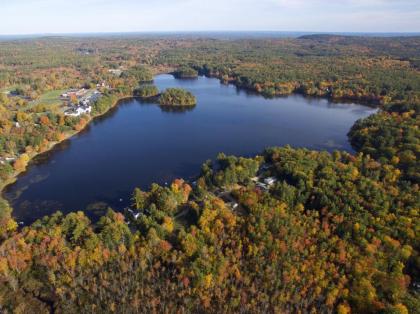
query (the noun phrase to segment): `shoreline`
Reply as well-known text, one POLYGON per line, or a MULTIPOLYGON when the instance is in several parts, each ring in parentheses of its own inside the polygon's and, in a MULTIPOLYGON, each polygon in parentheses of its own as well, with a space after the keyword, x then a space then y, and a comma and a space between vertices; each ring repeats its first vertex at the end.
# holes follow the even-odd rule
MULTIPOLYGON (((37 157, 45 153, 51 152, 56 146, 70 139, 74 136, 84 131, 94 120, 103 116, 110 112, 113 109, 122 101, 134 98, 143 99, 134 95, 125 95, 120 97, 105 111, 94 116, 86 115, 88 118, 86 123, 83 128, 77 131, 69 132, 62 140, 55 142, 50 142, 48 148, 41 152, 31 154, 28 163, 24 169, 20 171, 15 171, 12 176, 0 184, 0 201, 4 201, 8 207, 12 208, 12 219, 14 219, 13 214, 13 208, 6 197, 4 197, 4 193, 7 187, 15 183, 18 179, 20 175, 25 173, 33 160, 37 157)), ((241 86, 237 85, 235 81, 231 80, 232 81, 225 82, 219 77, 211 75, 201 74, 197 78, 201 76, 206 78, 219 80, 220 84, 231 85, 246 92, 249 92, 262 97, 267 98, 263 93, 241 86)), ((326 95, 320 96, 314 96, 294 91, 284 95, 276 95, 270 98, 278 98, 287 97, 295 95, 298 95, 309 98, 318 98, 325 99, 333 103, 336 102, 340 102, 340 100, 331 98, 326 95)), ((363 105, 380 110, 381 105, 375 104, 373 103, 367 104, 363 102, 355 100, 348 100, 342 99, 341 101, 345 103, 351 104, 351 103, 363 105)), ((164 71, 158 71, 153 73, 156 75, 173 75, 173 73, 164 71)), ((183 80, 183 78, 178 78, 179 80, 183 80)), ((148 100, 147 98, 142 100, 148 100)), ((171 107, 170 105, 165 107, 171 107)))
POLYGON ((262 92, 258 91, 253 88, 241 85, 234 79, 230 79, 226 81, 218 75, 199 72, 198 76, 194 77, 187 77, 179 78, 175 76, 173 72, 160 72, 155 75, 161 75, 165 74, 174 76, 175 79, 182 80, 193 80, 197 79, 201 77, 218 80, 220 84, 233 86, 238 89, 254 95, 257 95, 267 99, 283 98, 295 95, 299 95, 308 98, 320 99, 324 99, 334 104, 335 103, 354 104, 366 106, 372 108, 381 109, 385 104, 380 101, 376 99, 368 99, 361 97, 353 97, 344 95, 340 97, 335 97, 327 93, 317 95, 304 93, 298 89, 294 89, 289 93, 280 94, 276 94, 269 96, 262 92))
MULTIPOLYGON (((273 98, 279 98, 286 97, 294 95, 300 95, 304 97, 321 99, 325 99, 332 103, 336 103, 355 104, 367 106, 373 108, 380 108, 386 104, 376 99, 368 99, 361 97, 352 97, 344 95, 340 97, 335 97, 327 93, 317 95, 309 94, 305 93, 297 88, 288 93, 281 94, 267 95, 250 87, 240 85, 236 79, 230 79, 224 82, 223 78, 217 75, 202 73, 197 77, 203 76, 207 78, 213 78, 219 80, 220 84, 229 85, 235 86, 237 88, 245 91, 251 94, 255 94, 268 99, 273 98)), ((192 79, 190 78, 185 78, 185 80, 192 79)), ((184 78, 180 78, 181 80, 184 78)))
POLYGON ((56 146, 70 139, 74 136, 84 131, 88 127, 90 126, 91 122, 98 118, 103 116, 118 105, 122 100, 133 98, 133 96, 122 96, 115 101, 105 112, 98 114, 94 116, 89 116, 86 123, 83 128, 77 131, 76 130, 72 132, 67 133, 63 139, 59 141, 49 143, 48 148, 41 152, 34 153, 29 156, 29 160, 25 168, 20 171, 16 171, 6 180, 0 184, 0 201, 4 201, 12 210, 13 214, 13 208, 9 202, 7 198, 4 197, 4 193, 7 187, 13 184, 18 180, 19 176, 27 171, 30 164, 36 157, 49 152, 53 150, 56 146))

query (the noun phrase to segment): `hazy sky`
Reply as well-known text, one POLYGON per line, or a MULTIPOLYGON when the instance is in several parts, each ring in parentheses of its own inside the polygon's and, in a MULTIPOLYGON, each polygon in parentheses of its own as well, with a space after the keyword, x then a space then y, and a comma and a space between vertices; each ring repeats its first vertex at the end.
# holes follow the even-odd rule
POLYGON ((0 34, 64 33, 89 32, 179 31, 229 30, 313 31, 338 32, 420 32, 420 0, 82 0, 0 0, 0 34))

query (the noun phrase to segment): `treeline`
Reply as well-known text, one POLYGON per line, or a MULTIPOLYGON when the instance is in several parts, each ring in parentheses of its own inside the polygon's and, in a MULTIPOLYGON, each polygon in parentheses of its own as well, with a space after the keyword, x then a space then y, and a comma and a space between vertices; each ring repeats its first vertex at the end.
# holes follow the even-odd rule
POLYGON ((323 58, 318 58, 310 60, 300 60, 296 58, 290 58, 287 62, 281 61, 281 65, 260 63, 239 65, 233 68, 228 65, 212 64, 197 65, 201 73, 210 76, 219 78, 223 83, 233 83, 239 87, 254 91, 268 97, 289 95, 293 93, 299 93, 309 96, 327 97, 336 100, 349 100, 366 102, 371 104, 382 105, 394 102, 406 102, 419 103, 420 77, 417 71, 409 68, 404 62, 381 59, 373 60, 354 58, 330 60, 323 58))
POLYGON ((139 37, 135 39, 85 39, 51 38, 13 42, 3 42, 0 46, 0 63, 5 66, 0 75, 0 89, 4 87, 21 87, 25 95, 35 100, 44 92, 50 90, 80 86, 86 83, 96 83, 105 80, 113 85, 119 78, 112 74, 108 69, 120 69, 123 76, 135 76, 138 81, 152 81, 153 77, 146 67, 151 66, 157 72, 173 72, 175 76, 182 78, 196 77, 198 73, 216 76, 225 82, 234 82, 239 86, 253 90, 269 97, 299 92, 308 95, 373 102, 380 104, 399 102, 419 103, 420 82, 418 64, 420 57, 418 53, 420 42, 419 37, 400 38, 370 38, 362 37, 317 35, 294 39, 280 39, 230 40, 163 38, 147 39, 139 37))
POLYGON ((147 68, 143 66, 135 66, 122 73, 122 77, 134 77, 137 81, 141 83, 152 82, 153 80, 153 76, 150 70, 147 68))
POLYGON ((370 102, 378 105, 396 102, 404 102, 419 103, 420 76, 415 63, 419 56, 418 52, 419 38, 415 37, 409 39, 393 38, 383 39, 345 37, 341 40, 292 39, 264 40, 244 40, 222 42, 214 41, 210 44, 206 42, 196 42, 187 50, 182 47, 162 50, 155 62, 179 66, 183 69, 190 68, 202 74, 217 77, 223 82, 231 82, 240 87, 252 90, 268 97, 286 95, 297 92, 307 95, 329 97, 336 100, 349 100, 370 102))
POLYGON ((401 170, 405 178, 416 183, 420 183, 420 142, 419 117, 420 105, 389 105, 379 112, 367 118, 357 121, 350 131, 349 136, 351 142, 354 148, 377 159, 381 162, 391 164, 401 170))
POLYGON ((112 107, 116 105, 118 101, 124 98, 133 96, 134 88, 128 85, 126 86, 122 86, 104 94, 92 105, 92 113, 94 116, 102 114, 106 112, 112 107))
POLYGON ((158 88, 154 85, 146 84, 148 85, 142 85, 134 90, 134 96, 142 98, 148 98, 157 96, 159 93, 159 92, 158 88))
POLYGON ((266 151, 262 157, 251 159, 220 156, 215 164, 205 163, 203 173, 194 187, 179 179, 168 187, 153 185, 148 193, 136 188, 133 194, 133 204, 125 219, 123 215, 111 211, 93 226, 81 211, 64 216, 59 213, 41 220, 11 236, 0 246, 1 311, 70 312, 169 312, 178 311, 199 313, 264 312, 413 313, 419 308, 419 300, 409 284, 418 280, 418 189, 400 180, 399 171, 391 165, 383 166, 375 160, 363 155, 355 156, 337 152, 333 154, 286 148, 274 148, 266 151), (253 181, 255 175, 276 177, 277 183, 268 191, 263 191, 253 181), (239 206, 237 210, 217 196, 227 191, 239 206))
POLYGON ((177 78, 179 79, 192 78, 196 78, 198 75, 198 71, 195 69, 191 67, 185 66, 183 66, 179 68, 172 74, 177 78))

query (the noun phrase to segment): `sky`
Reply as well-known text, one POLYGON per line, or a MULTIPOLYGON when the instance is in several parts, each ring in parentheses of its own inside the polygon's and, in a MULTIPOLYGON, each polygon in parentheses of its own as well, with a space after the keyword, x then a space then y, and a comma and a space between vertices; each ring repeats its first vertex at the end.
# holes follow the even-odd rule
POLYGON ((420 0, 0 0, 0 35, 27 34, 114 32, 209 31, 292 31, 315 32, 420 32, 420 0))

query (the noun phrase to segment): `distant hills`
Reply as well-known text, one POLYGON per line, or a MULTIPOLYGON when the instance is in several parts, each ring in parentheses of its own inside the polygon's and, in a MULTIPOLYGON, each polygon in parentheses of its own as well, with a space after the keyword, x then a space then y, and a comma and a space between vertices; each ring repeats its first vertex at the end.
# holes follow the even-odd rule
POLYGON ((401 32, 389 33, 372 33, 350 32, 313 32, 291 31, 207 31, 187 32, 175 31, 173 32, 117 32, 95 33, 55 33, 33 34, 0 35, 0 41, 15 40, 48 37, 131 37, 200 37, 220 39, 233 39, 256 38, 290 38, 313 39, 324 39, 334 37, 347 37, 351 36, 362 37, 405 37, 420 36, 420 32, 405 33, 401 32))

